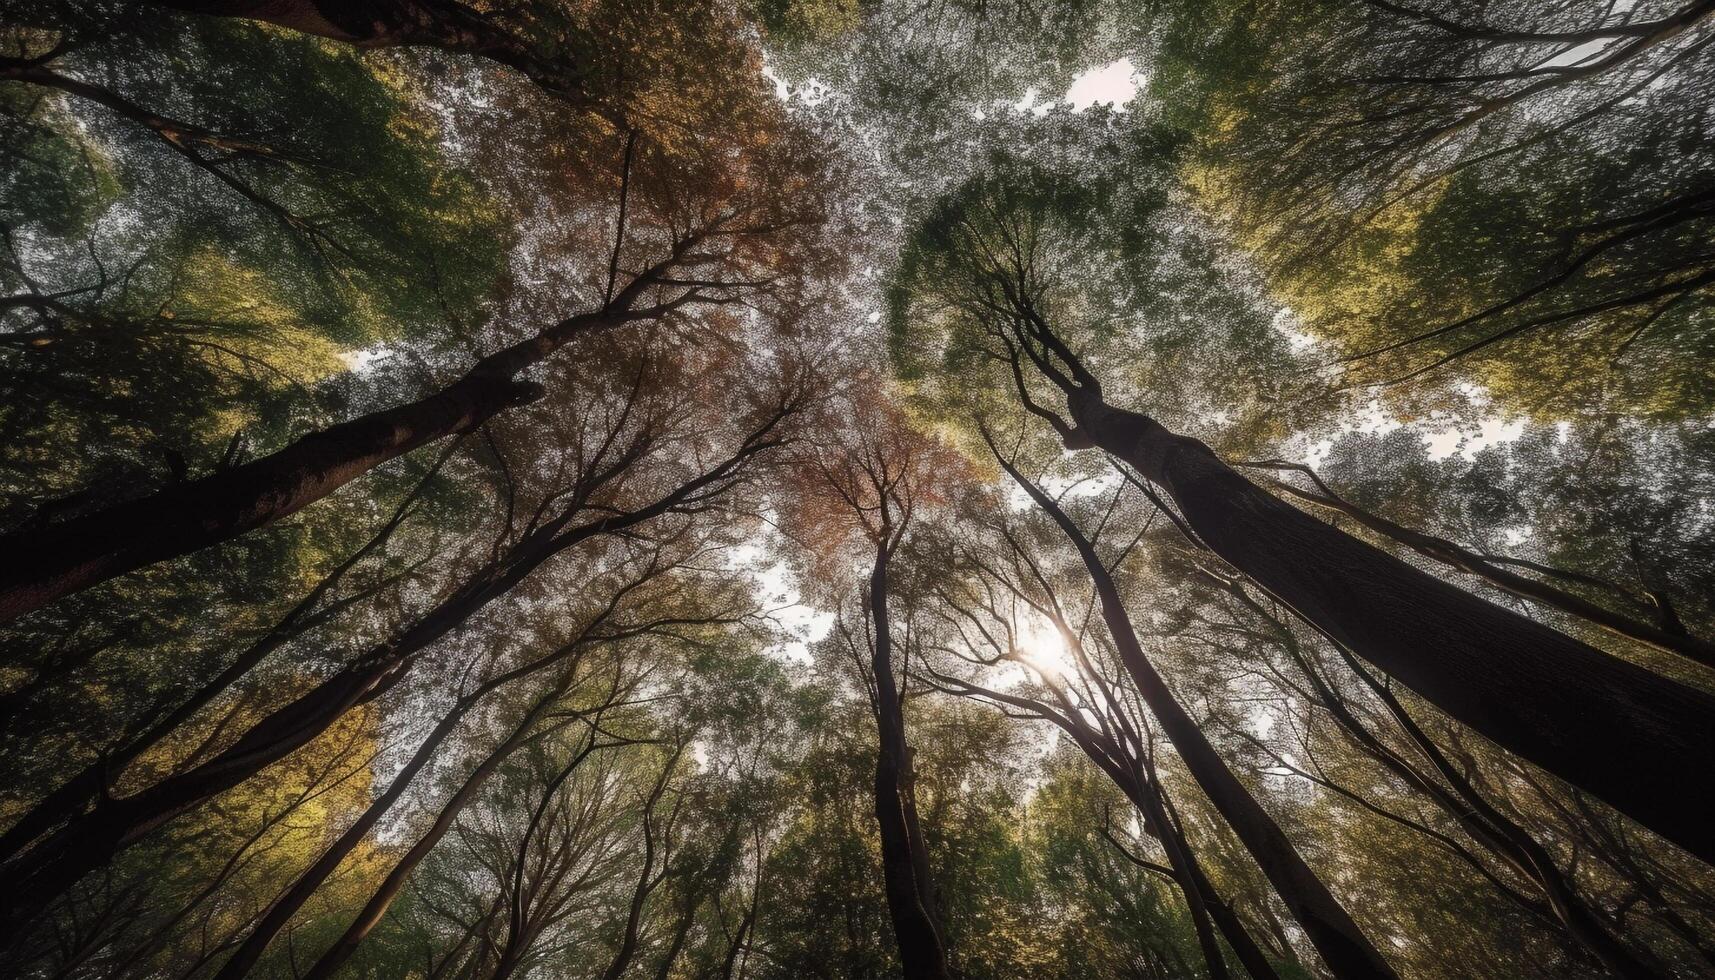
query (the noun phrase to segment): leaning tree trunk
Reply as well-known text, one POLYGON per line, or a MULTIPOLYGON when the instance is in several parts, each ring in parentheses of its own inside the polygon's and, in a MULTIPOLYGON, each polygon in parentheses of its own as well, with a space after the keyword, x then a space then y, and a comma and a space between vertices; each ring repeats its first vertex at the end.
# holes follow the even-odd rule
MULTIPOLYGON (((1182 859, 1184 879, 1179 884, 1188 897, 1194 891, 1208 916, 1230 946, 1253 980, 1279 980, 1279 975, 1233 909, 1221 896, 1207 876, 1188 841, 1166 810, 1166 802, 1161 787, 1153 781, 1148 787, 1133 774, 1131 780, 1120 783, 1120 787, 1132 801, 1157 826, 1147 827, 1162 844, 1171 861, 1176 850, 1182 859)), ((1226 974, 1223 962, 1220 967, 1220 975, 1226 974)), ((1216 975, 1212 964, 1211 975, 1216 975)))
POLYGON ((1233 908, 1220 894, 1204 872, 1194 851, 1177 831, 1171 831, 1179 836, 1179 844, 1186 856, 1191 885, 1198 890, 1213 921, 1253 980, 1278 980, 1279 974, 1233 908))
POLYGON ((1068 399, 1079 433, 1165 490, 1202 543, 1340 646, 1370 662, 1461 723, 1513 753, 1599 798, 1705 861, 1715 864, 1715 781, 1702 777, 1715 770, 1715 698, 1618 658, 1440 580, 1285 503, 1244 479, 1198 440, 1174 434, 1147 416, 1108 405, 1087 386, 1073 391, 1068 399))
POLYGON ((1077 550, 1095 587, 1101 612, 1123 665, 1192 776, 1253 857, 1301 926, 1331 972, 1339 978, 1393 978, 1396 974, 1335 897, 1293 847, 1284 833, 1233 773, 1148 660, 1110 574, 1087 539, 1054 500, 1002 458, 1001 465, 1060 528, 1077 550))
POLYGON ((1057 726, 1132 802, 1143 819, 1144 830, 1162 843, 1170 863, 1171 880, 1181 889, 1214 976, 1225 967, 1217 952, 1211 957, 1200 920, 1205 914, 1225 938, 1254 980, 1278 980, 1278 974, 1230 904, 1226 903, 1203 871, 1185 836, 1180 832, 1169 801, 1159 783, 1143 778, 1144 764, 1115 741, 1099 733, 1081 717, 1053 709, 1033 699, 977 687, 961 682, 990 700, 1015 706, 1045 718, 1057 726))
MULTIPOLYGON (((1306 473, 1325 493, 1311 492, 1281 481, 1276 484, 1283 492, 1311 503, 1345 514, 1367 528, 1436 561, 1482 579, 1498 589, 1586 621, 1621 636, 1691 660, 1715 669, 1715 645, 1689 634, 1674 616, 1665 596, 1659 597, 1658 609, 1664 621, 1659 626, 1611 609, 1544 581, 1515 572, 1491 558, 1441 538, 1399 524, 1331 493, 1310 468, 1296 464, 1267 461, 1240 465, 1251 467, 1292 470, 1306 473)), ((1581 576, 1575 577, 1619 594, 1618 586, 1581 576)))
POLYGON ((512 550, 504 566, 487 567, 412 626, 255 724, 229 748, 197 767, 172 776, 130 797, 106 798, 0 869, 13 889, 0 894, 0 949, 5 949, 45 907, 91 871, 107 863, 173 817, 238 784, 316 738, 354 706, 380 696, 403 677, 421 651, 458 628, 491 601, 505 594, 549 558, 593 537, 622 532, 668 512, 690 497, 728 480, 752 456, 773 446, 765 438, 782 416, 776 416, 755 431, 732 456, 645 507, 566 530, 554 522, 540 527, 512 550))
POLYGON ((1659 976, 1659 970, 1646 964, 1612 934, 1536 838, 1488 801, 1485 795, 1460 772, 1412 717, 1395 695, 1343 650, 1346 662, 1379 700, 1445 784, 1393 751, 1355 714, 1341 693, 1317 671, 1287 626, 1248 595, 1238 583, 1218 580, 1219 585, 1275 629, 1289 658, 1310 683, 1310 692, 1361 751, 1435 804, 1475 842, 1507 864, 1515 873, 1536 884, 1546 900, 1547 912, 1573 942, 1591 954, 1614 976, 1633 980, 1659 976))
MULTIPOLYGON (((432 824, 414 844, 404 852, 347 929, 302 975, 303 980, 324 980, 337 974, 382 919, 417 867, 453 826, 463 809, 470 804, 504 761, 535 738, 569 722, 557 722, 532 734, 531 729, 564 689, 557 686, 548 696, 538 700, 502 743, 483 759, 442 807, 432 824)), ((592 730, 584 746, 574 758, 574 767, 599 748, 592 730)))
POLYGON ((902 778, 909 763, 902 709, 893 674, 888 618, 888 547, 885 538, 879 546, 870 581, 870 603, 874 629, 872 661, 880 742, 875 775, 875 808, 880 838, 885 892, 906 980, 948 980, 944 948, 934 921, 922 898, 928 889, 917 882, 919 862, 913 857, 911 837, 906 820, 902 778))
MULTIPOLYGON (((1342 649, 1341 655, 1375 696, 1447 786, 1391 750, 1352 710, 1341 693, 1319 674, 1287 628, 1235 583, 1221 582, 1221 586, 1276 629, 1290 659, 1310 683, 1310 693, 1361 751, 1435 804, 1476 843, 1534 884, 1544 896, 1547 910, 1526 906, 1531 913, 1547 913, 1573 942, 1593 955, 1613 976, 1637 980, 1660 975, 1614 937, 1541 843, 1493 804, 1459 771, 1387 687, 1342 649)), ((1472 855, 1473 867, 1483 870, 1472 855)))
POLYGON ((0 622, 8 621, 59 598, 145 566, 198 551, 279 520, 328 495, 377 466, 436 440, 474 429, 502 410, 540 398, 542 388, 517 376, 583 334, 649 315, 651 311, 631 312, 628 307, 651 280, 648 274, 633 281, 608 308, 571 317, 483 359, 460 379, 416 401, 379 411, 312 433, 267 456, 80 517, 0 537, 0 551, 9 557, 0 574, 0 622))
POLYGON ((452 452, 450 448, 396 507, 391 517, 374 535, 339 564, 265 634, 254 642, 220 673, 142 731, 100 757, 24 812, 0 837, 0 865, 8 862, 38 837, 71 820, 107 793, 129 765, 176 731, 273 653, 367 590, 323 606, 323 599, 364 557, 389 540, 429 482, 452 452))
MULTIPOLYGON (((1169 818, 1162 801, 1159 784, 1143 777, 1141 762, 1130 758, 1123 764, 1103 751, 1090 731, 1067 731, 1073 741, 1130 798, 1142 817, 1144 829, 1161 843, 1173 881, 1181 891, 1211 980, 1226 980, 1230 975, 1215 930, 1220 928, 1255 980, 1278 980, 1264 960, 1262 966, 1265 972, 1258 972, 1249 956, 1256 951, 1242 927, 1235 933, 1226 930, 1236 919, 1216 924, 1213 907, 1217 900, 1209 883, 1195 863, 1187 841, 1169 818)), ((1073 724, 1078 720, 1074 714, 1062 715, 1073 724)))
MULTIPOLYGON (((305 903, 322 887, 410 787, 421 770, 435 759, 443 743, 456 732, 466 715, 502 686, 527 677, 560 661, 544 657, 525 672, 513 671, 458 698, 382 793, 274 902, 236 951, 224 963, 214 980, 237 980, 249 974, 276 936, 295 918, 305 903)), ((570 655, 570 646, 559 651, 570 655)))
POLYGON ((159 5, 194 13, 256 20, 312 35, 365 46, 381 46, 437 43, 450 47, 468 44, 484 23, 482 15, 458 0, 158 0, 159 5))

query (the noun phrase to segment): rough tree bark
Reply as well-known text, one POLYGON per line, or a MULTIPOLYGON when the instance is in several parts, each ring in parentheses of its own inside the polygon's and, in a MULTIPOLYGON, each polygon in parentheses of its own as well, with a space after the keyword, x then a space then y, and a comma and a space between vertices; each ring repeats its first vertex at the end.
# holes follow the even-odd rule
POLYGON ((1108 405, 1087 373, 1081 384, 1068 387, 1072 447, 1101 447, 1166 492, 1202 543, 1336 643, 1388 674, 1458 721, 1508 750, 1596 796, 1707 862, 1715 862, 1715 781, 1686 778, 1688 773, 1715 772, 1715 698, 1613 656, 1442 581, 1283 502, 1246 480, 1199 441, 1173 433, 1145 415, 1108 405))
POLYGON ((1330 891, 1302 859, 1275 822, 1235 776, 1150 663, 1141 646, 1115 584, 1087 538, 1056 502, 996 452, 1004 469, 1058 525, 1077 550, 1097 592, 1101 613, 1124 667, 1192 775, 1257 862, 1329 968, 1338 977, 1395 977, 1395 973, 1330 891))
POLYGON ((1 869, 12 888, 0 895, 0 950, 8 947, 38 913, 90 871, 105 864, 159 826, 205 800, 240 783, 314 739, 354 706, 380 696, 404 676, 420 652, 461 625, 479 610, 508 591, 549 558, 582 541, 634 527, 727 485, 750 458, 779 444, 768 435, 797 404, 792 401, 750 433, 742 446, 724 461, 641 509, 611 516, 567 530, 553 523, 537 529, 510 552, 507 564, 483 572, 407 630, 255 724, 230 747, 201 765, 170 777, 134 795, 118 799, 107 797, 1 869))
MULTIPOLYGON (((1663 625, 1652 624, 1613 610, 1544 581, 1520 574, 1502 565, 1498 559, 1479 554, 1446 539, 1401 525, 1351 502, 1334 493, 1310 467, 1284 461, 1270 460, 1239 464, 1248 467, 1295 471, 1306 474, 1316 485, 1318 491, 1308 491, 1284 482, 1276 482, 1274 486, 1298 499, 1345 514, 1367 528, 1436 561, 1475 576, 1504 591, 1586 621, 1619 635, 1715 668, 1715 645, 1689 634, 1671 613, 1671 605, 1660 595, 1651 595, 1663 625)), ((1611 583, 1532 565, 1535 570, 1575 580, 1630 599, 1630 594, 1611 583)))
POLYGON ((906 980, 949 980, 943 943, 933 918, 923 899, 927 885, 918 882, 918 866, 927 864, 914 857, 905 809, 907 802, 903 786, 909 760, 902 709, 893 671, 888 616, 888 567, 892 535, 883 532, 870 578, 869 604, 873 625, 872 669, 876 691, 876 711, 880 741, 875 774, 875 808, 881 844, 884 889, 906 980))
POLYGON ((37 528, 15 531, 0 538, 0 552, 9 556, 0 573, 0 624, 57 599, 133 570, 210 547, 281 519, 330 494, 379 465, 429 443, 476 428, 500 411, 539 399, 543 388, 517 376, 584 334, 659 314, 675 304, 632 310, 638 296, 693 243, 681 242, 674 256, 633 280, 608 307, 564 319, 532 336, 485 357, 458 380, 412 403, 381 410, 307 435, 267 456, 89 514, 37 528))

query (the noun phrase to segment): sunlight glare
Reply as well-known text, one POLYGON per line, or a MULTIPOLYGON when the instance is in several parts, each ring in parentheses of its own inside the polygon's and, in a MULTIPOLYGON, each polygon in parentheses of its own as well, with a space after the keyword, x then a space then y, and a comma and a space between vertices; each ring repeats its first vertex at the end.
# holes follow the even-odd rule
POLYGON ((1058 632, 1048 622, 1037 620, 1027 623, 1020 632, 1020 654, 1025 664, 1046 678, 1059 678, 1075 671, 1076 667, 1073 657, 1058 632))

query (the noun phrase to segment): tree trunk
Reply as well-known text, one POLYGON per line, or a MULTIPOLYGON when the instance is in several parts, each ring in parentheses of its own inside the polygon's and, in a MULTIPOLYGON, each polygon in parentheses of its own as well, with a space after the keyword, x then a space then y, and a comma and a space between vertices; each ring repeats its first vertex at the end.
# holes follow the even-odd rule
POLYGON ((13 556, 0 576, 0 622, 8 621, 61 597, 145 566, 197 551, 279 520, 324 497, 377 466, 435 440, 475 428, 502 409, 534 399, 541 389, 527 383, 476 375, 411 404, 381 411, 310 434, 271 455, 84 516, 4 536, 0 548, 13 556))
POLYGON ((328 495, 377 466, 436 440, 474 429, 499 412, 540 398, 542 387, 516 376, 585 333, 658 314, 664 307, 634 312, 629 308, 660 272, 674 264, 688 239, 671 256, 632 281, 608 308, 567 318, 529 338, 483 358, 459 380, 409 404, 377 411, 305 436, 270 455, 86 515, 0 537, 0 551, 10 558, 0 573, 0 624, 62 597, 139 568, 201 550, 279 520, 328 495))
MULTIPOLYGON (((928 860, 928 850, 922 832, 916 801, 915 787, 914 752, 907 744, 904 764, 899 772, 901 809, 906 831, 906 838, 912 857, 914 880, 920 902, 944 942, 941 899, 928 860)), ((901 738, 903 742, 903 725, 901 725, 901 738)))
MULTIPOLYGON (((1133 771, 1129 780, 1121 785, 1145 819, 1146 827, 1162 845, 1175 881, 1179 887, 1190 911, 1194 928, 1211 980, 1226 980, 1229 974, 1223 953, 1215 937, 1212 922, 1212 893, 1204 890, 1211 886, 1199 871, 1193 874, 1194 864, 1187 842, 1169 819, 1154 783, 1146 781, 1133 771)), ((1254 974, 1256 980, 1266 980, 1272 973, 1254 974)))
POLYGON ((384 791, 306 871, 275 901, 238 950, 224 963, 214 980, 238 980, 249 973, 271 942, 368 834, 411 784, 418 772, 434 758, 443 742, 456 730, 464 717, 488 691, 484 690, 474 696, 461 698, 439 723, 384 791))
POLYGON ((751 433, 734 455, 647 506, 567 530, 559 520, 540 527, 510 552, 501 572, 486 568, 412 627, 251 727, 236 743, 212 759, 127 798, 105 800, 3 868, 11 889, 0 895, 0 949, 4 949, 41 910, 90 871, 105 864, 156 827, 197 804, 240 783, 314 739, 354 706, 379 696, 405 675, 417 654, 458 627, 493 600, 505 594, 549 558, 598 535, 620 532, 668 512, 692 495, 705 494, 732 476, 750 456, 773 445, 764 438, 792 407, 786 406, 751 433))
POLYGON ((484 15, 458 0, 158 0, 159 5, 192 13, 260 21, 304 33, 365 47, 432 45, 455 50, 471 50, 497 32, 484 15))
MULTIPOLYGON (((1212 945, 1203 939, 1207 928, 1198 920, 1205 912, 1255 980, 1278 980, 1278 974, 1230 905, 1222 900, 1184 837, 1163 788, 1142 778, 1143 765, 1134 753, 1125 751, 1117 740, 1105 736, 1076 714, 1064 713, 1032 699, 982 688, 964 682, 966 687, 993 701, 1010 704, 1045 718, 1058 726, 1140 811, 1145 831, 1162 842, 1171 866, 1171 877, 1185 898, 1207 958, 1212 945)), ((1224 961, 1211 957, 1211 972, 1224 969, 1224 961)), ((1135 862, 1140 861, 1122 850, 1123 855, 1135 862)))
MULTIPOLYGON (((1178 827, 1164 817, 1157 819, 1151 815, 1157 810, 1166 810, 1158 788, 1153 794, 1139 782, 1120 783, 1122 790, 1144 814, 1157 822, 1156 834, 1167 849, 1171 860, 1175 848, 1182 856, 1186 880, 1180 883, 1183 891, 1194 890, 1208 915, 1254 980, 1278 980, 1279 975, 1230 905, 1223 900, 1203 870, 1193 851, 1178 827), (1155 796, 1153 808, 1145 798, 1155 796)), ((1225 973, 1224 963, 1220 969, 1225 973)))
MULTIPOLYGON (((383 917, 417 866, 451 828, 464 807, 473 801, 484 784, 511 754, 532 740, 529 730, 542 713, 564 691, 562 686, 538 701, 502 743, 476 767, 438 813, 432 825, 401 857, 348 928, 303 976, 303 980, 327 980, 349 959, 383 917)), ((578 761, 595 749, 595 736, 592 731, 578 761)))
POLYGON ((1333 974, 1341 978, 1395 977, 1394 972, 1329 890, 1302 859, 1275 822, 1235 776, 1147 659, 1112 579, 1087 539, 1053 500, 1003 459, 1002 465, 1075 545, 1095 586, 1103 616, 1121 660, 1143 698, 1188 769, 1267 876, 1333 974))
POLYGON ((740 957, 744 950, 756 919, 757 910, 753 895, 753 902, 742 919, 736 935, 729 945, 723 960, 720 980, 732 980, 740 957))
MULTIPOLYGON (((670 756, 645 802, 642 814, 643 842, 643 863, 628 909, 619 947, 602 976, 602 980, 621 980, 635 957, 639 947, 643 915, 649 896, 665 877, 666 871, 656 874, 655 865, 658 852, 664 849, 657 839, 658 829, 654 821, 657 807, 684 749, 682 743, 670 756)), ((671 819, 666 833, 671 834, 671 819)), ((663 862, 670 860, 670 851, 663 862)))
POLYGON ((1068 397, 1078 428, 1092 443, 1120 458, 1167 492, 1201 542, 1335 642, 1359 655, 1477 733, 1606 802, 1706 862, 1715 862, 1715 782, 1695 775, 1715 771, 1715 698, 1619 659, 1437 579, 1281 501, 1247 481, 1196 440, 1173 434, 1145 415, 1111 407, 1086 388, 1068 397))
MULTIPOLYGON (((1608 608, 1539 579, 1528 577, 1447 540, 1406 527, 1330 493, 1310 492, 1283 482, 1275 484, 1284 492, 1308 502, 1346 514, 1364 526, 1420 554, 1481 579, 1509 593, 1588 622, 1616 634, 1715 668, 1715 645, 1685 632, 1683 625, 1670 618, 1667 626, 1658 626, 1608 608)), ((1295 470, 1308 473, 1325 491, 1326 487, 1306 466, 1269 462, 1242 465, 1295 470)), ((1620 590, 1609 583, 1587 580, 1617 594, 1620 590)), ((1662 606, 1663 612, 1670 612, 1671 606, 1662 606)))
POLYGON ((885 534, 879 546, 870 581, 870 603, 874 629, 872 660, 880 741, 875 776, 875 811, 879 829, 885 893, 905 976, 908 980, 948 980, 944 950, 936 925, 924 905, 905 815, 901 779, 909 761, 901 705, 894 679, 888 621, 888 547, 885 534))
POLYGON ((400 503, 382 527, 311 589, 300 602, 215 677, 142 732, 101 757, 44 797, 0 836, 0 862, 9 862, 12 857, 40 836, 69 821, 102 796, 131 763, 182 726, 275 651, 345 607, 353 596, 322 607, 322 599, 366 556, 388 541, 409 513, 412 506, 450 454, 450 449, 400 503))
POLYGON ((103 866, 155 828, 198 803, 234 785, 313 739, 370 691, 386 685, 387 672, 381 668, 341 673, 258 723, 232 747, 202 765, 166 780, 136 795, 120 799, 104 798, 98 805, 28 851, 6 868, 7 888, 0 898, 0 949, 8 948, 44 908, 94 869, 103 866))
MULTIPOLYGON (((1538 888, 1545 898, 1544 907, 1531 904, 1527 910, 1553 920, 1573 942, 1587 950, 1615 976, 1638 980, 1659 976, 1659 971, 1647 965, 1612 936, 1545 849, 1532 835, 1497 809, 1452 763, 1393 695, 1347 655, 1348 663, 1379 699, 1422 756, 1426 757, 1447 786, 1394 752, 1356 716, 1338 691, 1322 678, 1289 630, 1233 583, 1222 583, 1222 587, 1276 628, 1290 659, 1309 680, 1314 697, 1360 750, 1437 805, 1476 842, 1538 888)), ((1487 870, 1467 855, 1476 870, 1494 880, 1487 870)))
POLYGON ((683 950, 695 923, 696 912, 701 902, 696 896, 687 900, 675 925, 672 938, 657 967, 655 975, 656 980, 671 980, 672 970, 683 950))

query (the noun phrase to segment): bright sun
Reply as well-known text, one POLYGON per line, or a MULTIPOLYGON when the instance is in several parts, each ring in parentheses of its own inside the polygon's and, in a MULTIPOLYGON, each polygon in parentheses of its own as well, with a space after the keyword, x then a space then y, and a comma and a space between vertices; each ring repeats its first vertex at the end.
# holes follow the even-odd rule
POLYGON ((1048 677, 1062 677, 1076 668, 1072 657, 1060 634, 1046 621, 1030 621, 1020 630, 1019 643, 1022 658, 1028 666, 1048 677))

